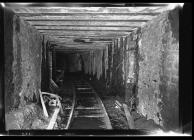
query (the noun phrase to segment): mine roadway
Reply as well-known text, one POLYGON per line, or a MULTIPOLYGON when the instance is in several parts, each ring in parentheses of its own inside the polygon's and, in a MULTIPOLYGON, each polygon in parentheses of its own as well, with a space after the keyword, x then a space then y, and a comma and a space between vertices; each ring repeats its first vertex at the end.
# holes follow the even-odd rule
MULTIPOLYGON (((179 21, 183 21, 185 25, 183 35, 185 39, 182 47, 185 51, 188 47, 191 28, 190 20, 183 19, 191 14, 186 14, 185 3, 92 3, 7 3, 0 2, 0 21, 2 37, 1 46, 3 46, 1 50, 2 64, 1 74, 2 80, 0 88, 0 109, 4 112, 0 114, 6 130, 48 130, 48 134, 62 129, 63 136, 66 130, 74 131, 76 129, 85 131, 91 129, 96 132, 106 129, 117 130, 127 130, 127 135, 130 130, 156 130, 160 129, 172 131, 183 130, 182 127, 192 124, 191 109, 190 84, 179 84, 180 80, 179 75, 179 49, 180 45, 179 40, 179 21), (184 89, 186 103, 182 110, 179 105, 180 92, 179 91, 179 85, 184 85, 184 89), (182 122, 183 115, 189 118, 182 122)), ((186 83, 191 76, 187 73, 186 83)), ((192 57, 188 55, 186 55, 188 59, 192 57)), ((186 66, 190 66, 186 62, 186 66)))
POLYGON ((90 84, 86 81, 82 79, 76 80, 78 79, 72 81, 73 89, 75 90, 71 93, 74 94, 73 97, 72 105, 69 107, 64 108, 64 110, 69 110, 68 119, 67 123, 65 128, 68 129, 112 129, 111 123, 109 119, 108 115, 104 106, 100 98, 97 93, 90 84))

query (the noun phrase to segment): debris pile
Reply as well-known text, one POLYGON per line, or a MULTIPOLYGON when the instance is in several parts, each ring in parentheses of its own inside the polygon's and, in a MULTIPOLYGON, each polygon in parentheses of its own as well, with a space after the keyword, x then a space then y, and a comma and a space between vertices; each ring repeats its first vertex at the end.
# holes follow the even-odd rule
POLYGON ((133 100, 135 100, 131 98, 131 101, 129 105, 127 106, 123 100, 119 97, 117 97, 107 96, 103 98, 103 102, 104 104, 114 129, 139 129, 151 131, 154 130, 163 129, 162 127, 156 124, 153 120, 149 119, 149 120, 144 116, 138 113, 137 112, 133 107, 133 100))

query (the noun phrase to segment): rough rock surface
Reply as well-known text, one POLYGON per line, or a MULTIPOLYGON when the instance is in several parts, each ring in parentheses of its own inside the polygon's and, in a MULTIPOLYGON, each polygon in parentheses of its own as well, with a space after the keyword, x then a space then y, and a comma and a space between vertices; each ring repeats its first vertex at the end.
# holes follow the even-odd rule
POLYGON ((16 108, 20 106, 25 106, 26 103, 30 101, 33 102, 38 100, 38 91, 41 87, 41 48, 42 38, 38 31, 32 27, 24 21, 17 16, 13 14, 13 12, 7 10, 5 17, 5 54, 5 61, 6 59, 5 66, 5 107, 6 105, 5 111, 7 112, 11 110, 12 108, 16 108))
POLYGON ((139 100, 138 111, 149 119, 153 119, 155 123, 165 127, 165 128, 170 129, 177 128, 179 124, 179 111, 178 96, 179 98, 178 83, 179 47, 179 34, 178 30, 179 24, 178 16, 179 9, 175 9, 175 10, 167 12, 162 14, 158 17, 151 21, 142 28, 141 32, 141 36, 139 40, 139 65, 138 88, 138 94, 137 96, 139 100))
POLYGON ((6 124, 6 130, 21 129, 26 129, 41 128, 43 123, 48 125, 48 120, 45 118, 44 118, 42 110, 38 105, 32 103, 32 104, 27 105, 16 110, 13 110, 8 113, 5 114, 6 124))

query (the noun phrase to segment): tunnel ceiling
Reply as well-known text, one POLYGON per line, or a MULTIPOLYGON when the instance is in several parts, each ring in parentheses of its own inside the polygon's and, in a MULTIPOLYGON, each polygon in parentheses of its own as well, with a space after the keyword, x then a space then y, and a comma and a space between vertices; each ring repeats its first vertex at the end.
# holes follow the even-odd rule
POLYGON ((38 6, 25 6, 18 4, 17 6, 12 4, 7 4, 19 17, 27 22, 31 25, 35 27, 40 33, 48 36, 52 44, 55 44, 55 49, 64 51, 75 49, 82 49, 86 50, 90 49, 101 48, 108 45, 115 39, 119 37, 127 36, 131 32, 144 25, 147 21, 151 20, 157 16, 161 13, 167 10, 168 4, 146 4, 142 5, 134 4, 122 4, 125 6, 118 5, 107 5, 110 7, 104 7, 104 5, 96 4, 91 5, 83 4, 73 4, 74 7, 72 7, 68 4, 62 4, 58 5, 54 4, 44 5, 38 4, 38 6))

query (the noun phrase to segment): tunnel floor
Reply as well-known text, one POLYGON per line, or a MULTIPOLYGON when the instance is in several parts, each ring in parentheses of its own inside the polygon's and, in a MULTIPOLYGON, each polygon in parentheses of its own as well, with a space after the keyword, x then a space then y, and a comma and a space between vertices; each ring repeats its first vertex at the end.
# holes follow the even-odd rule
MULTIPOLYGON (((124 103, 124 102, 121 97, 117 96, 110 96, 99 94, 97 90, 93 88, 92 83, 90 80, 88 80, 83 76, 79 74, 68 74, 65 78, 63 83, 62 90, 59 94, 63 99, 68 101, 64 103, 64 109, 65 115, 60 115, 60 119, 57 120, 58 127, 54 129, 64 129, 67 123, 68 118, 70 113, 70 110, 72 106, 72 99, 73 87, 75 88, 76 100, 74 111, 72 117, 71 123, 70 124, 69 129, 107 129, 107 127, 113 129, 129 129, 129 128, 125 114, 122 108, 119 109, 115 104, 115 101, 119 101, 120 103, 124 103), (102 104, 98 101, 102 101, 104 108, 103 110, 102 104)), ((135 111, 132 111, 131 113, 134 119, 135 129, 147 130, 162 129, 159 125, 155 124, 153 120, 148 120, 144 117, 140 115, 135 111)))
POLYGON ((112 127, 108 116, 103 104, 101 100, 96 92, 87 81, 82 79, 78 76, 77 77, 73 76, 66 76, 66 78, 63 85, 63 90, 59 94, 63 99, 63 100, 67 99, 70 101, 69 104, 62 102, 63 109, 65 113, 59 117, 62 119, 58 121, 59 127, 58 129, 62 129, 66 126, 68 117, 70 117, 70 113, 73 105, 73 99, 71 94, 75 93, 75 104, 73 113, 70 125, 68 129, 111 129, 112 127))

